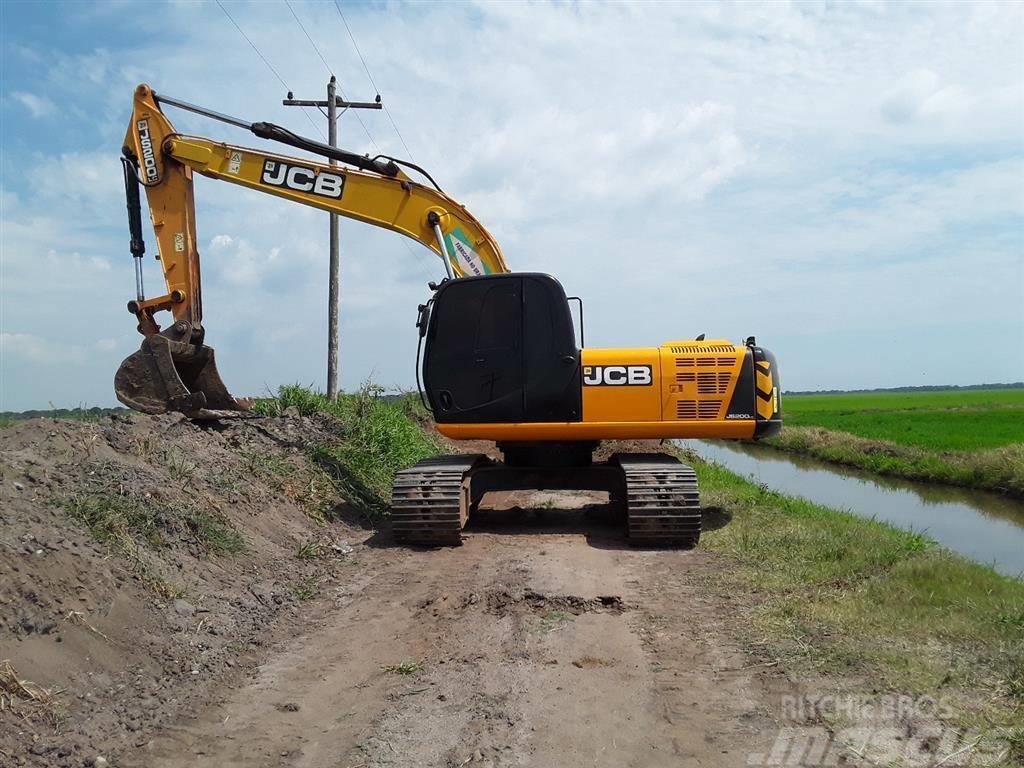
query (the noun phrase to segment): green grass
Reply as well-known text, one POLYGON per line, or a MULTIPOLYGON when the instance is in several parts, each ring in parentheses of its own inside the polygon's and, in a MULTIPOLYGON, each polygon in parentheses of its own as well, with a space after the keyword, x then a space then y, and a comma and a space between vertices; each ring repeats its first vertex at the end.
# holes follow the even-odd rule
POLYGON ((773 492, 739 477, 721 467, 686 456, 697 470, 704 506, 721 508, 733 516, 730 524, 702 536, 702 547, 726 555, 732 562, 715 576, 729 592, 738 589, 751 593, 749 638, 791 667, 820 672, 844 681, 862 680, 872 692, 892 691, 953 698, 963 724, 996 733, 1010 745, 1023 734, 1012 729, 1024 720, 1024 583, 938 548, 926 537, 773 492))
POLYGON ((888 410, 971 408, 1024 407, 1024 388, 1005 388, 1000 389, 950 390, 910 392, 895 392, 889 391, 786 395, 787 403, 800 401, 800 411, 809 412, 817 410, 833 410, 838 407, 852 409, 878 408, 888 410))
POLYGON ((573 620, 573 616, 567 612, 555 609, 547 610, 541 617, 539 625, 537 629, 539 633, 546 634, 557 630, 573 620))
POLYGON ((141 540, 153 548, 164 545, 164 535, 168 527, 168 521, 158 512, 133 497, 102 493, 89 493, 71 498, 64 506, 70 516, 83 524, 97 541, 110 545, 116 549, 125 552, 135 548, 141 540))
POLYGON ((110 546, 123 554, 134 555, 139 547, 159 548, 167 545, 169 536, 180 535, 193 541, 206 551, 219 555, 234 554, 245 550, 244 538, 228 521, 196 507, 174 508, 163 508, 146 499, 128 494, 119 494, 104 490, 94 490, 67 499, 63 505, 70 516, 84 525, 95 539, 110 546))
POLYGON ((918 533, 898 530, 880 522, 867 520, 812 503, 801 498, 780 494, 740 478, 719 465, 692 461, 698 472, 702 506, 723 508, 733 514, 733 521, 720 531, 705 534, 701 541, 757 567, 758 587, 768 591, 796 584, 839 584, 860 578, 862 574, 886 568, 912 554, 920 553, 932 547, 930 540, 918 533))
POLYGON ((139 579, 157 594, 169 599, 184 596, 185 589, 163 578, 152 564, 147 551, 166 547, 171 536, 187 538, 206 552, 217 555, 234 554, 245 550, 245 542, 240 533, 225 520, 197 508, 167 509, 155 505, 151 500, 124 493, 115 493, 105 489, 95 489, 64 499, 61 503, 68 515, 83 525, 95 539, 125 558, 139 579))
POLYGON ((313 600, 319 593, 320 582, 318 577, 314 576, 301 580, 292 587, 293 592, 298 600, 303 601, 313 600))
MULTIPOLYGON (((320 524, 326 524, 337 501, 334 483, 322 467, 303 461, 262 452, 240 452, 245 461, 245 470, 248 474, 259 478, 299 505, 309 518, 320 524)), ((233 470, 229 476, 218 478, 222 487, 238 492, 246 476, 233 470)))
POLYGON ((1017 497, 1024 497, 1024 442, 989 449, 970 451, 936 451, 814 427, 793 426, 788 421, 779 435, 763 441, 767 446, 858 468, 879 474, 935 483, 940 483, 994 491, 1017 497))
POLYGON ((785 396, 783 406, 786 425, 799 426, 816 426, 869 438, 936 451, 971 451, 1024 442, 1024 389, 906 393, 859 393, 785 396))
POLYGON ((855 467, 880 474, 989 490, 1024 497, 1024 389, 954 391, 853 393, 785 396, 783 406, 784 427, 780 435, 763 441, 772 447, 855 467))
POLYGON ((276 397, 258 403, 259 411, 266 414, 278 414, 293 406, 302 416, 327 415, 335 420, 339 439, 314 445, 309 452, 315 463, 324 469, 350 502, 362 511, 372 516, 384 515, 388 510, 391 486, 396 472, 439 452, 439 446, 423 429, 422 407, 412 398, 387 398, 377 388, 370 386, 355 394, 343 394, 333 401, 321 394, 296 385, 281 387, 276 397))
POLYGON ((224 519, 207 511, 193 507, 178 511, 178 516, 184 528, 195 542, 207 550, 218 555, 236 554, 245 550, 245 541, 240 532, 224 519))
POLYGON ((423 666, 421 662, 413 661, 407 661, 394 665, 381 666, 381 670, 386 674, 404 676, 409 676, 417 674, 423 671, 423 666))
POLYGON ((302 560, 311 560, 316 559, 322 556, 326 549, 326 545, 320 541, 310 541, 300 545, 295 556, 302 560))

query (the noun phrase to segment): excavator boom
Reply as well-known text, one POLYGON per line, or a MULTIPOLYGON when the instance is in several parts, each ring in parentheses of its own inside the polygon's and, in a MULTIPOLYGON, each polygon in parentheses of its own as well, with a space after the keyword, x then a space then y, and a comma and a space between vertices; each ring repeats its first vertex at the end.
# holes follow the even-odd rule
POLYGON ((173 99, 159 96, 146 84, 136 87, 133 112, 123 147, 132 254, 136 261, 136 298, 127 305, 145 338, 139 351, 124 360, 115 377, 115 392, 122 403, 148 414, 179 410, 193 418, 217 418, 247 410, 247 404, 231 396, 217 371, 213 349, 204 345, 200 264, 192 175, 197 173, 394 231, 419 242, 441 258, 449 277, 477 276, 509 272, 498 244, 471 213, 436 187, 415 182, 391 159, 373 159, 318 143, 269 123, 248 123, 173 99), (330 157, 355 168, 342 167, 179 134, 163 112, 161 103, 171 104, 248 129, 257 136, 330 157), (144 252, 138 185, 144 186, 167 292, 148 299, 143 293, 141 262, 144 252), (174 321, 162 330, 156 315, 169 310, 174 321))

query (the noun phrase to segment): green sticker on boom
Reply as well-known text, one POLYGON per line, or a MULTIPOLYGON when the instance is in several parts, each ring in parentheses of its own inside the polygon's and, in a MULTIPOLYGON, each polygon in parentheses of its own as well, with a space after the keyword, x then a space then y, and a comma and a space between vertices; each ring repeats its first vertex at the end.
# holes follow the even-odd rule
POLYGON ((468 236, 461 228, 457 227, 451 233, 444 235, 449 257, 456 269, 464 276, 475 276, 491 274, 492 270, 488 268, 478 253, 473 248, 468 236))

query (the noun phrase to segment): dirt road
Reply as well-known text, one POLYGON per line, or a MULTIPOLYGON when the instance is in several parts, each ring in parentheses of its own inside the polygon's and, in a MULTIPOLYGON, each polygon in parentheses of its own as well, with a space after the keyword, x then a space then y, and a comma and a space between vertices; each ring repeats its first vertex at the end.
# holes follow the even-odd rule
POLYGON ((306 457, 309 443, 338 439, 333 421, 285 416, 208 428, 171 416, 143 420, 117 416, 93 423, 32 419, 0 433, 0 764, 36 768, 227 766, 309 768, 496 766, 742 766, 774 745, 781 700, 793 687, 780 668, 742 650, 742 621, 752 597, 728 592, 716 572, 726 560, 704 551, 630 549, 622 526, 594 496, 540 493, 489 497, 471 520, 460 548, 419 549, 394 546, 387 531, 362 530, 360 512, 332 495, 306 457), (35 681, 31 691, 15 680, 35 681))
POLYGON ((164 730, 117 763, 126 766, 293 766, 297 768, 338 768, 362 766, 740 766, 772 747, 779 697, 792 689, 785 677, 737 648, 729 603, 705 588, 715 558, 702 552, 634 550, 623 546, 621 529, 593 516, 594 509, 552 510, 549 506, 584 505, 587 499, 537 494, 497 499, 498 511, 480 511, 460 549, 419 550, 389 547, 375 536, 353 554, 352 578, 331 589, 308 611, 315 617, 291 638, 287 627, 263 660, 220 692, 217 700, 164 730))

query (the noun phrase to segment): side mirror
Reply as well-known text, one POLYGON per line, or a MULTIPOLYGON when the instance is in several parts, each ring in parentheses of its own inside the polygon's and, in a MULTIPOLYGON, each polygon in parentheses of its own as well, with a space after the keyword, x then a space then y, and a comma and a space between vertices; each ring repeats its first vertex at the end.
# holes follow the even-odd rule
POLYGON ((428 325, 430 312, 430 302, 426 304, 422 304, 418 306, 418 314, 416 324, 421 339, 426 335, 428 325))

